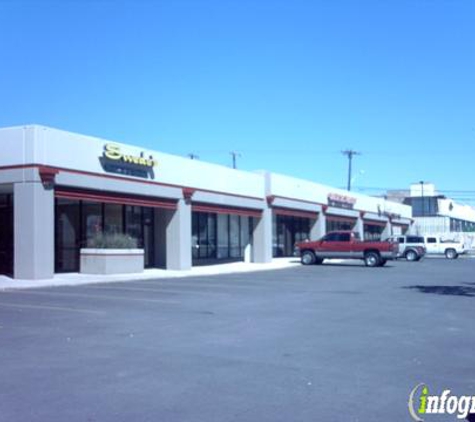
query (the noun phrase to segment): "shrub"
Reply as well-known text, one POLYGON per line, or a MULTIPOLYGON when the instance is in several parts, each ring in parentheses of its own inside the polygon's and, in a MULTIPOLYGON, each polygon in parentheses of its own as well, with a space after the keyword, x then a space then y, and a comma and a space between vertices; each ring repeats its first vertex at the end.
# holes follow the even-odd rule
POLYGON ((92 238, 88 239, 87 245, 89 248, 102 249, 133 249, 137 248, 137 239, 125 234, 120 233, 116 233, 112 234, 100 232, 96 234, 92 238))

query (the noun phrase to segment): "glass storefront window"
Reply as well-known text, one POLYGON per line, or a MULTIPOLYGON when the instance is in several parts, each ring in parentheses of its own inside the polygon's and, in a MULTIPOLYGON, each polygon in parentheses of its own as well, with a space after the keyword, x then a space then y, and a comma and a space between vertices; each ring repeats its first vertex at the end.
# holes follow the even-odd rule
POLYGON ((87 247, 87 241, 99 233, 125 233, 137 240, 138 247, 144 249, 144 259, 146 269, 155 266, 155 225, 154 208, 77 200, 73 200, 58 198, 56 202, 56 231, 55 235, 56 261, 55 267, 57 272, 70 272, 79 271, 79 260, 80 248, 87 247))
MULTIPOLYGON (((146 268, 152 266, 155 260, 155 249, 154 216, 154 212, 153 208, 148 207, 144 207, 142 210, 143 234, 144 260, 144 264, 146 268)), ((141 247, 141 245, 138 246, 141 247)))
POLYGON ((377 241, 381 240, 381 237, 385 227, 381 225, 369 224, 364 224, 364 240, 371 241, 377 241))
POLYGON ((110 234, 123 233, 123 206, 118 204, 110 204, 106 203, 104 206, 104 232, 110 234))
POLYGON ((58 199, 56 205, 56 251, 55 255, 56 265, 56 270, 61 272, 76 271, 79 267, 79 247, 81 239, 80 226, 80 200, 58 199))
POLYGON ((90 202, 84 201, 82 205, 82 246, 83 247, 87 246, 87 242, 100 232, 102 232, 103 225, 102 220, 102 204, 97 202, 90 202))
POLYGON ((217 237, 216 235, 217 229, 216 225, 217 217, 215 214, 208 213, 206 222, 208 239, 207 237, 207 250, 206 257, 211 258, 216 258, 217 241, 217 237))
POLYGON ((296 243, 310 238, 310 219, 306 218, 283 215, 275 215, 273 219, 273 257, 292 256, 294 253, 295 242, 296 243))
POLYGON ((253 228, 252 218, 245 216, 240 216, 233 214, 220 214, 201 212, 193 212, 192 217, 192 258, 195 263, 217 260, 229 259, 234 260, 244 258, 245 247, 251 242, 251 232, 253 228))
POLYGON ((217 257, 218 259, 222 259, 229 258, 229 215, 223 214, 217 214, 217 240, 218 244, 217 257))
POLYGON ((229 240, 230 240, 229 244, 230 256, 232 258, 237 258, 241 257, 240 238, 240 217, 237 215, 230 215, 230 236, 229 240))
POLYGON ((240 221, 241 233, 241 247, 243 251, 245 250, 246 246, 250 244, 251 242, 250 236, 251 232, 250 224, 250 218, 248 217, 242 216, 241 218, 240 216, 241 222, 240 221))
POLYGON ((125 233, 134 238, 138 240, 138 246, 141 247, 141 240, 143 236, 142 233, 142 207, 137 206, 125 205, 125 233))
POLYGON ((335 231, 349 230, 353 230, 355 224, 356 223, 351 221, 337 220, 327 219, 326 224, 326 232, 335 231))

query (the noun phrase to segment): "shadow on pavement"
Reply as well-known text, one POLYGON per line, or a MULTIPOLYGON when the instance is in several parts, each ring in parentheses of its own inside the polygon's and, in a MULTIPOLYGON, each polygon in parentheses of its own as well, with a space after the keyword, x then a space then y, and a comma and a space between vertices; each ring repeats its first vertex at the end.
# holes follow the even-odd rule
POLYGON ((402 288, 417 290, 422 293, 429 293, 443 295, 447 295, 469 297, 475 297, 475 287, 463 286, 433 286, 416 285, 412 286, 406 286, 402 288))
POLYGON ((394 267, 391 265, 386 264, 385 266, 379 267, 368 267, 363 263, 339 263, 325 262, 316 266, 328 266, 345 267, 349 267, 368 268, 372 269, 375 268, 383 268, 387 269, 392 268, 394 267))

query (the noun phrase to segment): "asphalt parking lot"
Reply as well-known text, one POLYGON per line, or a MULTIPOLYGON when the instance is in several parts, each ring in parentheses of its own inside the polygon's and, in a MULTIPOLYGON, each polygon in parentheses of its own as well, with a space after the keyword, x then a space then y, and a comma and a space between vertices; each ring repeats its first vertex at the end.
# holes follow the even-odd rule
MULTIPOLYGON (((410 390, 422 381, 434 392, 450 388, 454 394, 472 395, 475 391, 475 310, 475 259, 427 259, 419 263, 395 262, 381 268, 366 268, 360 264, 311 266, 274 271, 229 275, 0 292, 0 422, 149 421, 153 422, 216 421, 290 422, 305 421, 409 421, 407 405, 410 390)), ((456 420, 455 418, 428 416, 426 420, 456 420)))

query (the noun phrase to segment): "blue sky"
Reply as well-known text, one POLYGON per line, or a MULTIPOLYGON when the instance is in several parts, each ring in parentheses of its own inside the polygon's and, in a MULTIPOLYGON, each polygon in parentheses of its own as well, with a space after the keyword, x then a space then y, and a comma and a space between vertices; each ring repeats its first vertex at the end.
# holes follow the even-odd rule
POLYGON ((0 0, 0 126, 37 123, 177 154, 197 153, 202 160, 229 165, 231 149, 242 152, 237 165, 244 170, 266 169, 341 187, 346 185, 347 161, 339 151, 350 147, 363 153, 354 160, 355 188, 402 188, 421 180, 435 183, 443 191, 453 191, 453 197, 475 199, 473 163, 475 156, 475 3, 471 1, 301 1, 196 0, 140 1, 17 1, 0 0))

